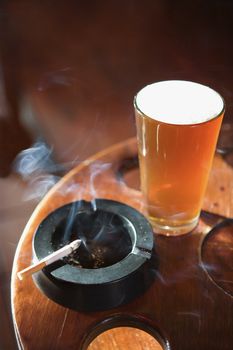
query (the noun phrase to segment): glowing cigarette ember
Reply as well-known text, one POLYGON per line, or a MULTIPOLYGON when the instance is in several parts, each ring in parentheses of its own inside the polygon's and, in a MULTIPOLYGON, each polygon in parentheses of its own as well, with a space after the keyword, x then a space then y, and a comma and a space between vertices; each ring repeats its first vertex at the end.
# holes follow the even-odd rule
POLYGON ((32 265, 17 273, 18 278, 21 280, 39 271, 46 266, 52 264, 52 263, 57 261, 62 258, 67 256, 74 252, 77 248, 78 249, 81 243, 81 240, 76 240, 49 255, 38 262, 32 265))

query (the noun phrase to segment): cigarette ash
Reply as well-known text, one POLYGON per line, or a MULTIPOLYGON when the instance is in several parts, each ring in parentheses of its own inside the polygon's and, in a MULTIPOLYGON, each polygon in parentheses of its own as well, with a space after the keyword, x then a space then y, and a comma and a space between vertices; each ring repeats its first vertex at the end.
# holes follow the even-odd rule
MULTIPOLYGON (((105 247, 94 247, 90 253, 89 259, 89 265, 91 259, 91 268, 100 268, 105 266, 105 262, 104 257, 108 252, 108 249, 105 247)), ((80 260, 82 261, 83 259, 77 251, 75 251, 63 259, 68 264, 82 268, 83 267, 80 262, 80 260)), ((84 264, 87 265, 88 261, 84 264)))

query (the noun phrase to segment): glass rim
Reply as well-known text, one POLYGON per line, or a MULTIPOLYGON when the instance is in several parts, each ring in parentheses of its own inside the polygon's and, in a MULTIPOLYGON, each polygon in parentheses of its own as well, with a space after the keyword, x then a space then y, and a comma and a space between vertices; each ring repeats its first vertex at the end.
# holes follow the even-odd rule
POLYGON ((156 82, 146 85, 140 89, 134 97, 133 102, 134 107, 137 112, 143 117, 149 118, 150 119, 156 122, 158 122, 162 124, 178 126, 182 127, 189 126, 202 125, 210 122, 222 116, 225 112, 226 108, 226 104, 224 98, 221 96, 222 95, 212 88, 206 85, 200 83, 192 82, 194 81, 178 80, 163 80, 165 81, 164 82, 172 81, 188 82, 201 85, 201 86, 206 87, 210 89, 216 93, 220 98, 222 100, 223 106, 222 108, 218 114, 206 120, 200 122, 194 123, 173 123, 165 121, 163 121, 155 117, 152 117, 148 115, 139 108, 137 101, 138 94, 145 88, 150 85, 152 85, 158 83, 163 82, 163 81, 161 81, 156 82))

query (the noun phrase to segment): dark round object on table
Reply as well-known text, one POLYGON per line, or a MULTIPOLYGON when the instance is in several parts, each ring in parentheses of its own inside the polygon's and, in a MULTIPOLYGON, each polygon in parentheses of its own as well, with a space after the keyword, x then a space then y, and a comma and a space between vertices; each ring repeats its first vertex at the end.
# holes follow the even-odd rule
POLYGON ((203 267, 212 281, 225 292, 233 296, 232 272, 233 270, 233 219, 226 219, 215 226, 207 235, 204 239, 201 249, 201 260, 203 267))

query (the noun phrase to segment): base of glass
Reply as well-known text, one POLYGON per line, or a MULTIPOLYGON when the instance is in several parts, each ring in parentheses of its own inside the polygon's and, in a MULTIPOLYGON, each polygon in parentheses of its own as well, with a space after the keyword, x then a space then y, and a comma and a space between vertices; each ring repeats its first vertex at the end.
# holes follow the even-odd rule
POLYGON ((148 218, 156 234, 161 234, 167 236, 177 236, 186 234, 190 232, 197 226, 198 222, 199 216, 195 217, 194 219, 184 222, 180 223, 178 222, 174 222, 168 223, 167 221, 152 217, 149 216, 148 218))

